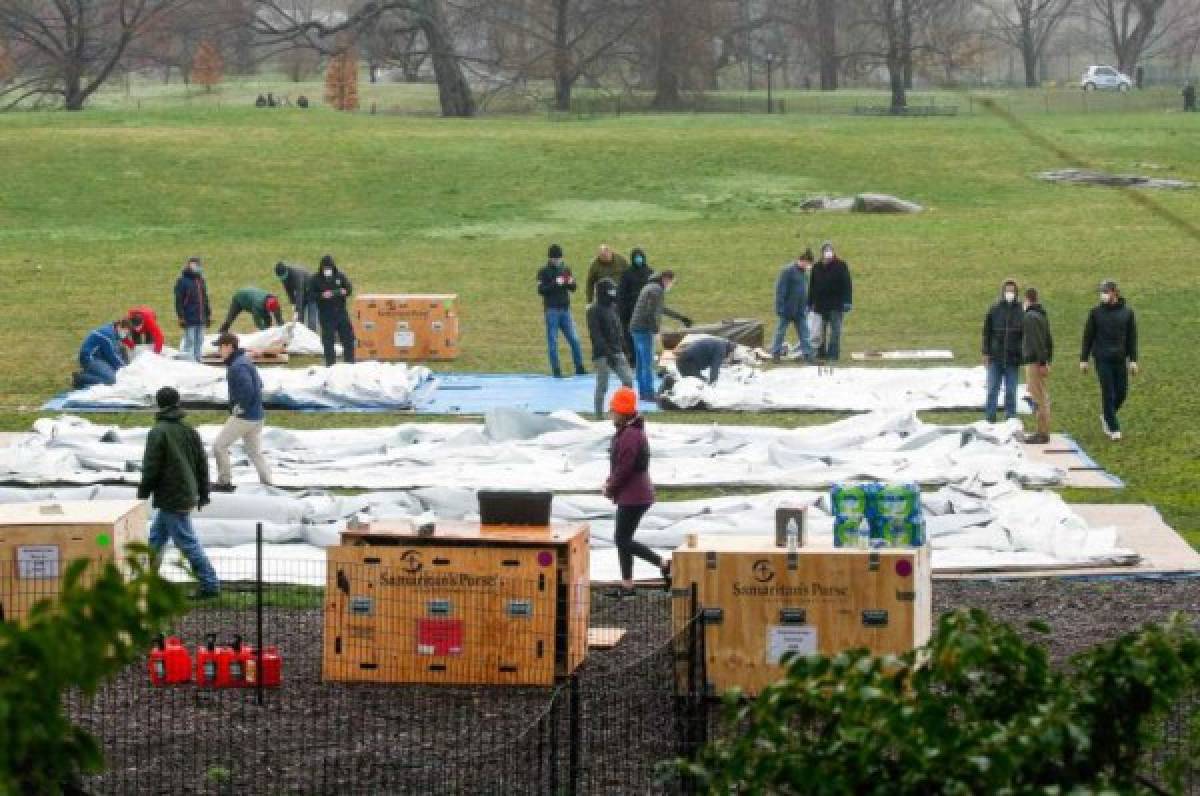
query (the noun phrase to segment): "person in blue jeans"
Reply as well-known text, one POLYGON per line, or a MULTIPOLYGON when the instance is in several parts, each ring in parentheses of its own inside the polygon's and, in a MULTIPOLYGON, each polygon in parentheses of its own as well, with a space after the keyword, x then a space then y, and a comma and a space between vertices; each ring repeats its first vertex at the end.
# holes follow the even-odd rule
POLYGON ((808 306, 820 318, 821 340, 816 356, 819 361, 836 362, 840 356, 840 342, 844 316, 852 310, 853 284, 848 264, 836 255, 832 241, 825 241, 822 245, 820 259, 811 270, 808 294, 808 306))
POLYGON ((73 375, 72 381, 74 388, 79 389, 99 385, 113 385, 116 381, 116 372, 127 364, 122 349, 124 341, 132 334, 131 323, 127 318, 95 328, 85 338, 78 353, 78 363, 80 370, 73 375))
POLYGON ((679 321, 686 327, 692 327, 691 319, 667 307, 665 303, 665 295, 675 283, 675 273, 670 270, 665 270, 650 279, 642 289, 634 308, 630 322, 630 330, 635 352, 635 368, 639 399, 645 401, 655 401, 657 396, 654 373, 655 363, 656 338, 660 330, 662 318, 665 315, 679 321))
POLYGON ((577 288, 576 280, 563 261, 563 249, 557 244, 551 244, 547 252, 548 262, 537 273, 538 292, 543 299, 548 356, 554 378, 563 378, 558 350, 557 339, 560 330, 566 339, 570 348, 576 375, 586 375, 580 344, 570 310, 570 296, 577 288))
POLYGON ((1000 387, 1005 386, 1004 409, 1006 418, 1011 419, 1017 417, 1017 386, 1019 367, 1023 358, 1023 339, 1024 311, 1018 300, 1018 286, 1015 280, 1009 279, 1002 284, 1001 298, 989 308, 984 321, 982 333, 982 350, 983 362, 987 369, 987 391, 985 409, 986 420, 990 423, 996 422, 1000 387))
POLYGON ((211 326, 211 309, 205 280, 202 271, 201 263, 198 257, 191 257, 186 263, 180 276, 177 280, 174 288, 175 308, 178 321, 183 331, 182 350, 198 363, 201 359, 206 327, 211 326))
POLYGON ((811 249, 806 249, 795 261, 784 266, 781 270, 777 279, 775 294, 775 312, 778 319, 777 328, 770 352, 774 361, 779 361, 782 355, 784 341, 789 326, 794 325, 797 331, 800 354, 806 362, 814 359, 808 322, 808 280, 814 257, 811 249))
POLYGON ((157 558, 168 540, 172 541, 191 566, 199 582, 199 589, 192 595, 194 600, 217 597, 220 590, 219 579, 197 538, 191 523, 191 510, 202 508, 209 503, 210 486, 207 456, 198 433, 184 422, 185 413, 179 408, 180 394, 173 387, 163 387, 156 393, 156 402, 159 408, 155 425, 148 434, 143 458, 141 477, 137 492, 139 499, 153 498, 152 505, 156 512, 149 531, 149 546, 157 558))

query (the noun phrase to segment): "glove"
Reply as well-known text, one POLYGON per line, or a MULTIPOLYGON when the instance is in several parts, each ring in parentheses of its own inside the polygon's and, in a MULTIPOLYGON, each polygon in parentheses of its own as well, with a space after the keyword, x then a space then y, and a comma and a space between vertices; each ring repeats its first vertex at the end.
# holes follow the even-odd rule
POLYGON ((334 294, 332 290, 326 290, 321 293, 322 298, 328 299, 332 298, 334 294))
POLYGON ((179 319, 179 324, 180 328, 182 328, 186 329, 189 325, 183 319, 179 319))
POLYGON ((851 312, 852 308, 852 304, 850 303, 845 303, 843 306, 843 313, 847 313, 851 312))
POLYGON ((685 328, 690 328, 693 326, 693 322, 691 318, 685 316, 685 317, 681 318, 681 321, 685 328))

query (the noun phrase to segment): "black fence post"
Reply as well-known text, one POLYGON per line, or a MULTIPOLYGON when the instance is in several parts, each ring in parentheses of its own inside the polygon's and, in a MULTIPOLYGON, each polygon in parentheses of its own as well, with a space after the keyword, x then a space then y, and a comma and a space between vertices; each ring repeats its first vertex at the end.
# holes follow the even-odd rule
POLYGON ((256 703, 261 706, 264 702, 263 665, 263 523, 257 522, 256 527, 255 599, 256 609, 256 637, 255 646, 256 668, 256 703))
POLYGON ((574 672, 570 675, 568 688, 569 710, 568 720, 569 726, 569 747, 568 751, 569 767, 569 779, 567 792, 573 796, 579 792, 581 772, 580 758, 581 750, 580 691, 578 674, 574 672))

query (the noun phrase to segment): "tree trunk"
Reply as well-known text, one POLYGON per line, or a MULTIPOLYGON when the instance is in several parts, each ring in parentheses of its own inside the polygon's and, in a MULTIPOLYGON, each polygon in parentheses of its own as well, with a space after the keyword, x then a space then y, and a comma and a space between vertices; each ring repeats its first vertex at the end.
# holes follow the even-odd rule
POLYGON ((569 10, 570 0, 554 0, 555 10, 554 48, 555 104, 556 110, 566 112, 570 110, 571 98, 575 77, 572 72, 571 58, 568 41, 569 31, 569 10))
POLYGON ((902 48, 903 35, 902 22, 897 13, 896 0, 883 0, 884 23, 887 46, 886 66, 888 70, 891 95, 890 111, 894 114, 902 114, 906 107, 906 90, 904 75, 906 61, 902 48))
POLYGON ((446 30, 438 0, 425 0, 421 5, 418 23, 425 37, 432 59, 433 68, 438 88, 440 105, 443 117, 470 117, 475 115, 476 108, 470 87, 464 75, 451 38, 446 30))
POLYGON ((70 111, 79 111, 83 110, 86 99, 82 84, 82 76, 77 64, 67 64, 63 80, 65 110, 70 111))
POLYGON ((680 60, 682 47, 680 21, 673 13, 675 4, 674 0, 656 0, 657 10, 656 28, 655 95, 651 104, 654 109, 676 109, 682 106, 680 71, 681 67, 680 60))
POLYGON ((817 18, 818 54, 820 74, 820 87, 822 91, 833 91, 838 89, 838 60, 836 48, 836 0, 817 0, 817 18))
POLYGON ((913 89, 913 49, 911 0, 900 0, 901 15, 900 20, 900 28, 901 38, 899 55, 902 61, 904 89, 909 90, 913 89))
POLYGON ((1038 55, 1032 32, 1028 29, 1023 29, 1021 36, 1021 52, 1023 60, 1026 87, 1033 88, 1039 86, 1038 71, 1038 55))

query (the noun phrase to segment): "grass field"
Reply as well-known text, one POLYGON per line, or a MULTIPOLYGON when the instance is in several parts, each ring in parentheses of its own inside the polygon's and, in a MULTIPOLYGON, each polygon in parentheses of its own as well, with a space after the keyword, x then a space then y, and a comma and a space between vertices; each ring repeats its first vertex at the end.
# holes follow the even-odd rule
MULTIPOLYGON (((203 255, 218 315, 237 286, 274 284, 271 264, 282 258, 309 264, 331 251, 361 290, 454 291, 463 297, 464 355, 453 367, 470 370, 544 371, 541 319, 533 276, 550 241, 563 243, 569 263, 582 272, 599 242, 647 248, 651 264, 680 272, 672 303, 698 319, 770 315, 774 273, 799 248, 832 237, 855 272, 856 290, 844 348, 948 347, 966 364, 976 363, 982 315, 1007 275, 1043 289, 1060 354, 1052 379, 1057 424, 1130 485, 1117 494, 1071 493, 1069 499, 1150 501, 1194 542, 1200 542, 1197 318, 1197 241, 1113 190, 1038 183, 1030 173, 1062 164, 988 113, 936 119, 857 119, 846 115, 650 116, 552 121, 540 116, 466 121, 282 109, 266 111, 164 102, 138 110, 109 108, 81 114, 27 113, 0 116, 0 275, 0 339, 5 340, 0 427, 27 429, 42 401, 65 387, 81 335, 137 302, 159 306, 170 317, 170 288, 185 256, 203 255), (1075 365, 1083 317, 1107 275, 1118 279, 1141 321, 1143 369, 1123 417, 1128 438, 1114 446, 1100 434, 1095 378, 1079 376, 1075 365), (846 194, 870 189, 922 201, 929 212, 912 218, 798 214, 796 200, 812 193, 846 194)), ((1028 114, 1030 127, 1098 167, 1181 177, 1200 180, 1200 115, 1141 112, 1028 114)), ((271 422, 299 426, 396 422, 396 418, 272 414, 271 422)), ((1154 200, 1185 218, 1200 218, 1200 191, 1154 194, 1154 200)), ((742 422, 808 423, 828 417, 757 416, 742 422)))

